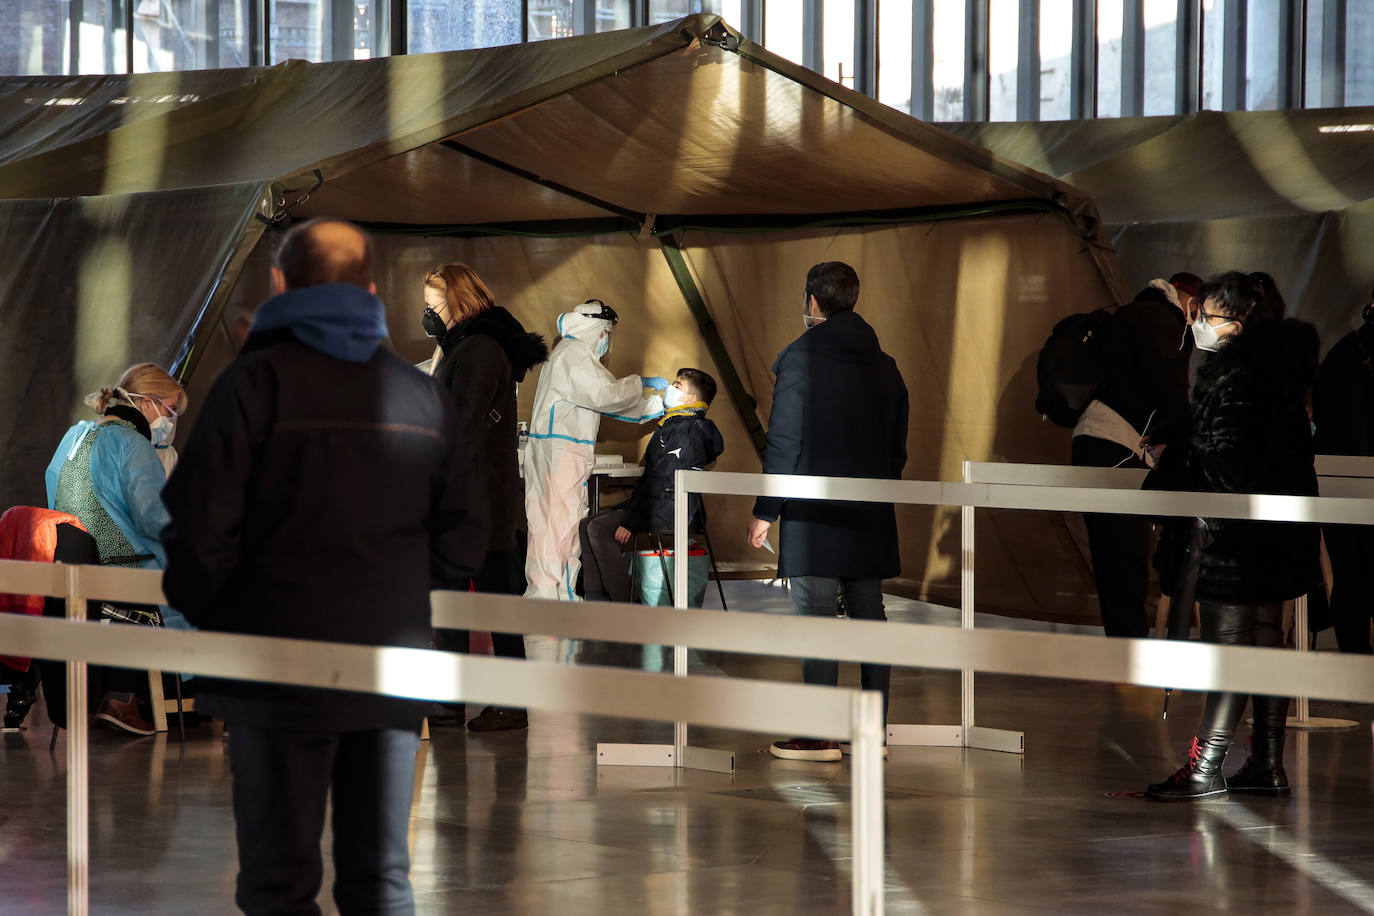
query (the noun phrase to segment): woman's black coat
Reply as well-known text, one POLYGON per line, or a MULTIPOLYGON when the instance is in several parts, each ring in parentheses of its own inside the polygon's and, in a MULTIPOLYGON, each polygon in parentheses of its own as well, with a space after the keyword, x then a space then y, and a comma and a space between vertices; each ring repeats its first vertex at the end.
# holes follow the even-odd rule
POLYGON ((470 436, 478 478, 475 492, 487 495, 490 526, 489 552, 511 551, 517 547, 517 531, 524 531, 523 490, 518 463, 516 383, 522 381, 529 369, 547 359, 548 349, 540 334, 528 333, 508 311, 498 305, 453 326, 439 342, 444 354, 433 376, 451 395, 458 410, 461 426, 470 436))
MULTIPOLYGON (((1160 465, 1146 487, 1204 492, 1317 495, 1313 441, 1307 404, 1316 369, 1318 344, 1314 328, 1306 322, 1291 320, 1254 323, 1202 363, 1192 397, 1193 419, 1186 449, 1175 444, 1165 451, 1160 465)), ((1196 598, 1221 603, 1263 603, 1290 599, 1307 593, 1320 579, 1318 527, 1305 524, 1201 518, 1204 527, 1196 598)), ((1183 557, 1191 518, 1168 520, 1155 559, 1163 581, 1172 583, 1183 557)))

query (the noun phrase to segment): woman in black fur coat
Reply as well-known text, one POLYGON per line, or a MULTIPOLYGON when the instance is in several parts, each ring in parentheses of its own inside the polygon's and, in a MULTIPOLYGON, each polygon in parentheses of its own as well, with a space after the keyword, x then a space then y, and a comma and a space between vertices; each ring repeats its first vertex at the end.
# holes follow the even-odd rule
MULTIPOLYGON (((1307 397, 1317 369, 1318 340, 1312 325, 1283 317, 1282 299, 1259 276, 1230 272, 1213 279, 1201 290, 1202 309, 1192 329, 1197 348, 1211 352, 1199 369, 1192 395, 1193 420, 1187 445, 1166 450, 1151 487, 1212 492, 1317 495, 1307 397)), ((1224 644, 1282 647, 1282 602, 1305 594, 1320 578, 1318 529, 1313 525, 1219 519, 1173 519, 1166 527, 1157 561, 1164 579, 1186 562, 1183 552, 1195 549, 1202 640, 1224 644)), ((1278 794, 1289 791, 1282 761, 1288 698, 1210 692, 1186 764, 1165 781, 1148 787, 1146 796, 1159 801, 1188 800, 1238 791, 1278 794), (1221 770, 1230 742, 1247 703, 1254 699, 1252 753, 1235 776, 1224 778, 1221 770)))

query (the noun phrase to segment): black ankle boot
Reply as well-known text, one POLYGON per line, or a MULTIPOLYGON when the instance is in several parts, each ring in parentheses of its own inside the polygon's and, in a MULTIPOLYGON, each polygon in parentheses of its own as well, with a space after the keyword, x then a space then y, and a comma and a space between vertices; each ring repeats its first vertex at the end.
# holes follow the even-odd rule
POLYGON ((1145 797, 1158 801, 1187 801, 1223 795, 1227 792, 1227 782, 1221 773, 1227 750, 1226 743, 1203 744, 1195 737, 1190 747, 1188 763, 1163 782, 1149 786, 1145 792, 1145 797))
POLYGON ((1251 753, 1240 770, 1225 780, 1228 790, 1276 796, 1291 794, 1283 763, 1284 734, 1275 735, 1255 736, 1252 741, 1251 753))

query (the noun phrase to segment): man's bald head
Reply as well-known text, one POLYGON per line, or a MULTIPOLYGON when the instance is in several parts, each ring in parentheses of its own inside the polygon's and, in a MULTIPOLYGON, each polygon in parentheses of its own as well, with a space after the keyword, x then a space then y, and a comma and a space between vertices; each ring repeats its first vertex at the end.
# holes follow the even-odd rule
POLYGON ((368 237, 355 225, 342 220, 319 218, 295 226, 287 233, 277 254, 275 266, 280 275, 280 281, 285 290, 335 283, 346 283, 366 289, 374 288, 371 273, 371 246, 368 237))

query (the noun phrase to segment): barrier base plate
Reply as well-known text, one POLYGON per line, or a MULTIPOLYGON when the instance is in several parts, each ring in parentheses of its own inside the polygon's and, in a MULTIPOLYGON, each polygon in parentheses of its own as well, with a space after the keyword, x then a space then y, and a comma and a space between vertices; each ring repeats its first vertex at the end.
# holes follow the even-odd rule
POLYGON ((1328 717, 1309 717, 1305 720, 1300 720, 1295 717, 1291 717, 1286 720, 1287 729, 1310 730, 1332 730, 1356 727, 1359 723, 1351 719, 1328 717))
POLYGON ((688 746, 684 749, 681 761, 677 760, 673 744, 631 744, 597 743, 597 766, 670 767, 700 770, 730 775, 735 772, 735 757, 734 752, 688 746))
POLYGON ((1024 754, 1024 736, 1023 732, 974 726, 969 730, 970 734, 966 743, 967 747, 984 750, 1020 755, 1024 754))
POLYGON ((958 747, 994 751, 1019 755, 1024 753, 1024 736, 1022 732, 973 726, 966 734, 961 726, 895 724, 887 726, 887 742, 889 746, 958 747))
POLYGON ((964 747, 963 730, 960 726, 889 724, 887 728, 887 742, 889 746, 959 747, 964 747))

